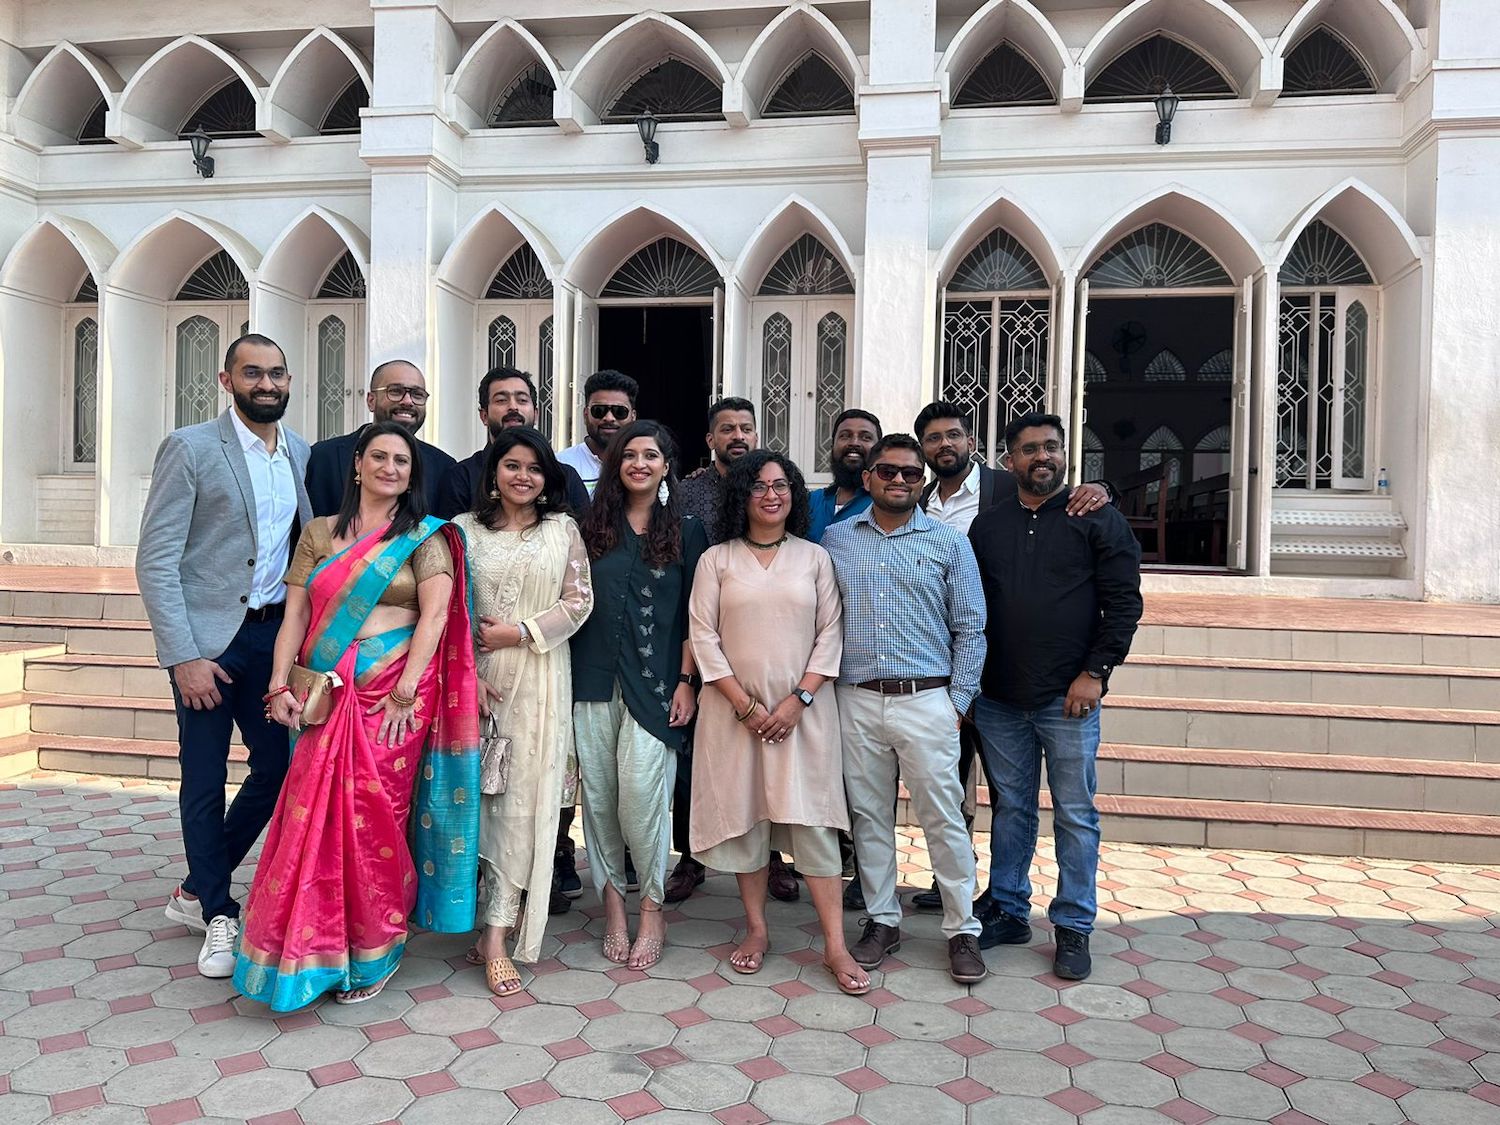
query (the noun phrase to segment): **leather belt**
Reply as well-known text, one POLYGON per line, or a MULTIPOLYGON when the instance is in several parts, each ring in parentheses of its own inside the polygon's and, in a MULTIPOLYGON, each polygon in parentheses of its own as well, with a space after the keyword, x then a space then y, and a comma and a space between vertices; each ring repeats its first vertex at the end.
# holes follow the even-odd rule
POLYGON ((951 678, 944 676, 908 679, 876 679, 859 683, 856 687, 885 695, 908 695, 931 689, 948 687, 951 678))
POLYGON ((284 618, 285 602, 277 602, 260 607, 247 609, 245 615, 245 622, 264 622, 284 618))

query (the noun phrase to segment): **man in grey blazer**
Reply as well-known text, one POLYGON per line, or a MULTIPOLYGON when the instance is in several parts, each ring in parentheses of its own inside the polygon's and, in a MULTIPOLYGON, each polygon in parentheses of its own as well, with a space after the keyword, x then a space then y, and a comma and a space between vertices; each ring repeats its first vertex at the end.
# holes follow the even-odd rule
POLYGON ((272 815, 288 765, 288 733, 266 716, 263 702, 286 595, 282 581, 299 527, 313 516, 303 483, 310 449, 302 438, 279 424, 288 402, 291 379, 280 346, 265 336, 250 333, 230 344, 219 379, 234 401, 216 420, 177 429, 164 440, 157 453, 137 551, 136 574, 162 666, 169 671, 179 727, 180 809, 188 876, 167 901, 166 917, 205 934, 197 965, 204 977, 232 976, 239 907, 231 896, 230 877, 272 815), (230 737, 236 724, 248 751, 249 775, 225 814, 225 793, 230 737))

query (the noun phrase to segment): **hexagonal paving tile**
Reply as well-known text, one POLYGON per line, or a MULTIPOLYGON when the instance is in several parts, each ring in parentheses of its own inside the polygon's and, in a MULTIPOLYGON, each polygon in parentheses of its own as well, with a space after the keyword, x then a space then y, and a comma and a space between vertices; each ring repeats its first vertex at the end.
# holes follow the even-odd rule
POLYGON ((659 1015, 629 1012, 620 1012, 592 1020, 580 1036, 596 1050, 636 1053, 665 1045, 671 1042, 678 1030, 672 1022, 659 1015))
POLYGON ((404 1079, 441 1071, 458 1056, 459 1051, 450 1038, 420 1034, 411 1034, 374 1043, 360 1051, 352 1060, 362 1073, 368 1076, 398 1079, 404 1079))
POLYGON ((11 1077, 11 1087, 18 1092, 51 1095, 103 1083, 124 1069, 127 1064, 125 1053, 117 1048, 79 1047, 37 1057, 19 1068, 11 1077))
POLYGON ((1040 1098, 1068 1088, 1071 1083, 1068 1069, 1044 1056, 1008 1050, 998 1050, 975 1057, 969 1061, 969 1077, 998 1093, 1040 1098))
POLYGON ((258 1114, 267 1115, 292 1109, 312 1093, 315 1087, 307 1075, 299 1071, 267 1068, 222 1078, 201 1095, 198 1100, 204 1112, 211 1116, 235 1119, 242 1117, 246 1107, 254 1107, 258 1114))
POLYGON ((1104 1060, 1097 1060, 1085 1063, 1073 1069, 1073 1085, 1106 1103, 1142 1107, 1153 1107, 1165 1103, 1177 1096, 1177 1090, 1170 1078, 1153 1069, 1142 1064, 1104 1060))
POLYGON ((877 1015, 876 1024, 899 1037, 907 1039, 946 1040, 962 1034, 967 1030, 965 1017, 953 1009, 941 1004, 908 1001, 882 1008, 877 1015))
POLYGON ((680 1030, 671 1044, 688 1058, 700 1061, 732 1064, 763 1056, 769 1051, 772 1041, 771 1037, 752 1024, 717 1021, 712 1021, 680 1030))
POLYGON ((965 1106, 942 1091, 927 1086, 890 1084, 862 1094, 859 1100, 859 1117, 871 1125, 911 1125, 916 1121, 925 1125, 962 1125, 966 1119, 965 1106))
POLYGON ((751 1095, 752 1081, 735 1067, 726 1064, 702 1062, 684 1062, 655 1071, 645 1087, 663 1106, 671 1109, 688 1110, 710 1113, 743 1103, 751 1095))
POLYGON ((502 1090, 542 1080, 557 1061, 542 1048, 525 1044, 500 1043, 463 1052, 457 1060, 448 1068, 447 1073, 462 1086, 483 1089, 502 1090))
POLYGON ((792 1072, 834 1076, 864 1065, 865 1047, 845 1033, 805 1030, 777 1038, 771 1046, 771 1056, 792 1072))
POLYGON ((832 1078, 787 1074, 756 1083, 751 1102, 772 1120, 819 1125, 851 1115, 856 1107, 857 1098, 854 1092, 832 1078))
POLYGON ((605 1100, 642 1090, 653 1073, 651 1068, 634 1056, 607 1052, 592 1052, 560 1061, 547 1077, 548 1084, 565 1096, 605 1100))
POLYGON ((937 1086, 963 1077, 966 1069, 965 1058, 941 1043, 899 1040, 875 1045, 869 1049, 866 1065, 893 1083, 937 1086))

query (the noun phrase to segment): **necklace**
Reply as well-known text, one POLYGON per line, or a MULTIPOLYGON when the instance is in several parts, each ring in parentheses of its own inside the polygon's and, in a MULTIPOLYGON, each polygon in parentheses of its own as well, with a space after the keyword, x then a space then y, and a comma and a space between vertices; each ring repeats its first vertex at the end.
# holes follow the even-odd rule
POLYGON ((767 543, 758 542, 752 539, 747 535, 742 537, 744 542, 754 549, 765 551, 775 549, 786 542, 789 537, 785 532, 781 537, 773 542, 767 543))

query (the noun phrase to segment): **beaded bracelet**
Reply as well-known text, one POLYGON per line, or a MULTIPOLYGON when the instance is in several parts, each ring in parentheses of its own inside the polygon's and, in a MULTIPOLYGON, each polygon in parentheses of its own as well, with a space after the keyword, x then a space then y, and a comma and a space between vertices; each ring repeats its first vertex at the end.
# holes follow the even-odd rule
POLYGON ((291 694, 293 689, 288 685, 283 685, 265 694, 262 698, 264 703, 268 704, 279 695, 284 694, 291 694))

